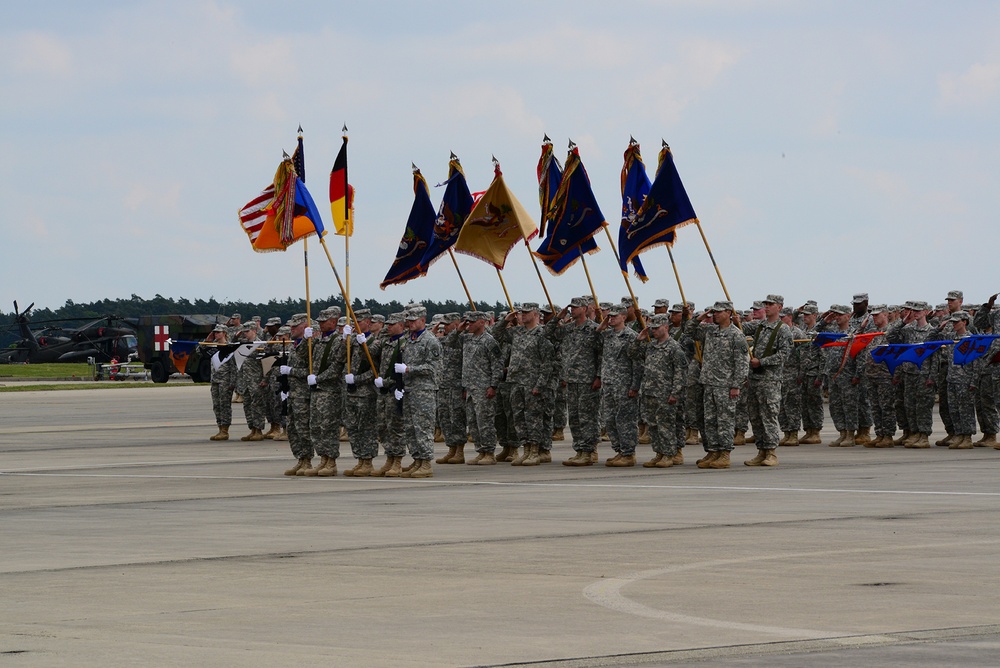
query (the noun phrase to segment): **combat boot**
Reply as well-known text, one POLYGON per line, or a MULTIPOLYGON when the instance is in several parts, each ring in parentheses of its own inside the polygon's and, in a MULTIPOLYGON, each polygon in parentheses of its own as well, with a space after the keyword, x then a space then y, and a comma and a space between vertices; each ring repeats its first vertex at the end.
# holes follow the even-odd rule
POLYGON ((318 465, 314 466, 310 465, 309 469, 305 469, 300 473, 297 472, 296 475, 302 475, 308 477, 314 477, 318 475, 319 470, 325 467, 329 459, 326 455, 322 456, 318 465))
POLYGON ((685 445, 698 445, 701 441, 699 433, 697 429, 689 428, 686 430, 685 445))
POLYGON ((340 442, 345 442, 349 441, 349 436, 345 426, 341 426, 339 438, 340 442))
POLYGON ((392 468, 393 462, 395 458, 387 455, 385 463, 378 469, 374 469, 369 475, 372 477, 384 477, 387 472, 392 468))
POLYGON ((599 462, 599 456, 596 444, 595 449, 589 453, 590 459, 591 464, 595 464, 599 462))
POLYGON ((539 458, 541 463, 543 464, 552 462, 551 450, 539 449, 539 458))
POLYGON ((821 444, 822 440, 820 434, 820 430, 816 429, 807 429, 804 438, 798 441, 800 445, 810 445, 821 444))
POLYGON ((634 454, 630 455, 621 455, 610 462, 606 463, 606 466, 611 467, 635 467, 636 461, 634 454))
POLYGON ((316 474, 320 477, 333 477, 337 475, 336 459, 327 457, 325 465, 320 466, 316 474))
POLYGON ((465 463, 465 459, 464 452, 465 444, 463 444, 456 446, 452 455, 445 463, 450 464, 461 464, 465 463))
POLYGON ((553 430, 551 440, 555 442, 561 442, 565 440, 564 428, 558 428, 553 430))
POLYGON ((916 438, 912 440, 910 444, 904 447, 915 449, 922 449, 931 447, 929 441, 928 437, 929 435, 925 433, 917 433, 916 438))
POLYGON ((278 441, 288 441, 287 429, 281 429, 273 436, 273 440, 278 441))
POLYGON ((244 442, 249 441, 250 441, 252 436, 254 436, 257 431, 255 428, 252 428, 249 434, 247 434, 242 437, 240 437, 240 440, 244 442))
POLYGON ((610 441, 610 438, 608 434, 606 429, 602 429, 600 437, 601 441, 610 441))
POLYGON ((527 454, 521 459, 521 465, 526 466, 535 466, 540 464, 541 462, 539 450, 539 446, 535 445, 530 445, 525 447, 526 452, 527 454))
POLYGON ((775 449, 766 449, 765 452, 765 456, 761 463, 762 466, 771 467, 778 465, 778 461, 775 449))
POLYGON ((902 445, 905 447, 909 447, 913 445, 919 439, 920 435, 918 432, 910 432, 908 436, 903 440, 902 445))
POLYGON ((444 437, 442 431, 440 427, 436 427, 434 434, 434 439, 433 439, 435 443, 439 443, 444 442, 444 437))
POLYGON ((478 465, 482 461, 485 456, 485 452, 479 452, 476 457, 472 460, 465 463, 468 465, 478 465))
POLYGON ((905 445, 907 440, 912 436, 910 431, 904 429, 901 436, 893 441, 894 445, 905 445))
POLYGON ((642 464, 643 468, 651 468, 656 467, 657 464, 664 459, 664 455, 660 453, 655 453, 652 459, 642 464))
POLYGON ((421 460, 420 466, 412 471, 411 470, 409 478, 428 478, 433 477, 433 472, 430 460, 421 460))
POLYGON ((468 464, 473 464, 482 466, 485 465, 495 465, 497 462, 493 452, 486 451, 488 452, 481 453, 474 461, 468 462, 468 464))
POLYGON ((590 452, 577 451, 574 456, 569 459, 562 462, 564 466, 578 467, 579 466, 586 466, 590 465, 590 452))
POLYGON ((870 444, 872 440, 870 434, 870 427, 863 428, 859 428, 856 433, 853 441, 855 445, 865 445, 870 444))
POLYGON ((880 444, 876 444, 875 448, 891 448, 895 446, 895 442, 891 435, 885 435, 882 439, 880 444))
POLYGON ((737 430, 734 435, 733 444, 735 446, 741 446, 747 444, 746 433, 744 430, 737 430))
POLYGON ((359 471, 363 464, 363 459, 357 459, 357 462, 354 467, 345 470, 343 474, 346 477, 353 477, 359 475, 359 471))
POLYGON ((648 424, 642 423, 639 427, 638 443, 645 445, 651 444, 652 440, 648 428, 648 424))
POLYGON ((517 453, 516 448, 511 448, 508 446, 503 446, 500 452, 496 458, 498 462, 509 462, 513 460, 517 453))
POLYGON ((296 476, 300 470, 311 468, 311 457, 304 457, 297 460, 296 464, 292 468, 285 471, 284 476, 296 476))
POLYGON ((446 464, 455 454, 456 450, 456 446, 449 446, 448 453, 443 455, 439 458, 434 461, 439 464, 446 464))
POLYGON ((855 447, 855 432, 848 430, 843 433, 843 439, 840 444, 840 447, 855 447))
POLYGON ((947 434, 944 438, 935 441, 934 445, 940 447, 951 446, 955 441, 960 440, 960 436, 955 435, 951 434, 947 434))
POLYGON ((707 464, 704 468, 715 469, 728 469, 730 466, 730 451, 719 451, 718 456, 707 464))
POLYGON ((997 443, 996 434, 988 434, 984 433, 980 440, 974 442, 975 447, 986 447, 995 446, 997 443))
POLYGON ((709 468, 709 464, 721 455, 721 451, 708 451, 705 456, 695 462, 698 468, 709 468))
POLYGON ((849 432, 843 430, 839 432, 838 438, 837 438, 829 443, 829 447, 839 447, 843 444, 845 439, 849 436, 849 432))
POLYGON ((384 477, 389 477, 396 478, 401 477, 402 471, 402 456, 392 457, 392 464, 390 468, 386 472, 384 477))
POLYGON ((745 444, 755 444, 756 440, 755 434, 751 433, 749 436, 745 436, 745 444))
POLYGON ((532 445, 525 445, 520 455, 516 456, 511 462, 511 466, 519 466, 523 465, 524 460, 530 455, 532 445))
POLYGON ((664 455, 660 460, 653 465, 653 467, 658 468, 669 468, 675 465, 674 458, 668 455, 664 455))
POLYGON ((878 434, 875 439, 868 442, 864 444, 864 448, 875 448, 880 447, 880 444, 884 441, 884 437, 878 434))
POLYGON ((269 430, 263 434, 263 438, 269 440, 274 438, 281 431, 279 425, 271 423, 269 430))
POLYGON ((264 440, 264 435, 261 429, 254 429, 248 437, 247 440, 251 442, 261 441, 264 440))
POLYGON ((614 456, 611 457, 606 459, 606 464, 608 464, 621 458, 621 453, 619 452, 615 452, 614 456))
POLYGON ((779 440, 778 445, 781 446, 787 445, 786 444, 789 437, 789 432, 787 431, 782 431, 783 435, 781 439, 779 440))
POLYGON ((355 471, 354 476, 357 477, 370 477, 373 472, 372 460, 371 458, 361 459, 361 466, 355 471))
POLYGON ((949 449, 972 449, 975 447, 971 439, 971 435, 956 435, 955 441, 948 445, 949 449))
POLYGON ((678 452, 673 456, 672 461, 672 465, 677 466, 684 464, 684 456, 682 450, 678 450, 678 452))
POLYGON ((210 437, 210 441, 224 441, 229 439, 229 425, 218 425, 218 432, 214 435, 210 437))
POLYGON ((754 458, 745 461, 744 464, 747 466, 761 466, 766 456, 768 451, 762 449, 758 449, 757 454, 754 458))
POLYGON ((788 432, 788 438, 784 445, 787 446, 799 446, 798 430, 788 432))

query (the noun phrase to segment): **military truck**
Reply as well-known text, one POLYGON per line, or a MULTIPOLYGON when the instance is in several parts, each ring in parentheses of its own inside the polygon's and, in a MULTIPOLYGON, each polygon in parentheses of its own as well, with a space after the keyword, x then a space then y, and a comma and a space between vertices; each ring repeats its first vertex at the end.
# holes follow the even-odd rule
POLYGON ((211 356, 203 353, 196 343, 205 339, 217 324, 225 324, 227 318, 222 315, 198 315, 161 315, 141 316, 127 319, 135 328, 138 341, 137 351, 139 358, 155 383, 166 383, 172 374, 179 373, 186 374, 196 383, 209 382, 211 378, 211 356))

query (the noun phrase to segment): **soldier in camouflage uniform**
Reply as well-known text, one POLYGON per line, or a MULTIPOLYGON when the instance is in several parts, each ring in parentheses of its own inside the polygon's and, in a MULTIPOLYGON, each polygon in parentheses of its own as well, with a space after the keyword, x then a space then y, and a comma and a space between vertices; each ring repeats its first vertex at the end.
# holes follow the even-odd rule
MULTIPOLYGON (((278 368, 272 365, 264 374, 262 382, 262 391, 265 417, 270 426, 269 430, 262 435, 264 439, 273 439, 283 432, 284 425, 284 417, 281 410, 281 402, 275 385, 278 374, 278 368)), ((274 341, 281 326, 280 318, 272 317, 265 323, 264 330, 265 334, 264 338, 269 341, 274 341)), ((280 346, 269 346, 264 358, 275 356, 280 353, 280 346)))
MULTIPOLYGON (((896 389, 892 382, 892 375, 884 363, 876 362, 872 359, 872 350, 877 347, 886 343, 885 334, 872 338, 857 357, 857 368, 866 378, 875 430, 876 439, 863 445, 870 448, 892 448, 896 427, 894 405, 896 389)), ((870 306, 869 313, 871 314, 874 331, 884 331, 888 325, 888 311, 885 304, 870 306)))
POLYGON ((635 465, 635 451, 638 441, 638 395, 642 378, 642 362, 634 358, 633 344, 637 335, 634 329, 625 325, 626 309, 620 305, 611 309, 607 318, 596 330, 602 335, 601 387, 604 422, 615 456, 607 460, 606 465, 614 467, 629 467, 635 465))
POLYGON ((275 359, 266 375, 266 379, 269 398, 273 401, 274 418, 279 428, 271 435, 265 434, 265 438, 271 438, 276 441, 288 441, 287 426, 288 421, 287 417, 288 409, 287 405, 288 393, 283 388, 283 383, 287 382, 287 377, 280 374, 280 367, 289 363, 289 347, 291 343, 290 327, 281 325, 275 335, 274 340, 283 342, 281 346, 274 346, 271 352, 275 359))
MULTIPOLYGON (((955 426, 952 419, 955 412, 950 409, 950 396, 948 376, 952 364, 944 363, 937 363, 937 379, 939 414, 946 431, 946 436, 934 443, 938 446, 947 446, 958 440, 955 426)), ((954 339, 954 328, 950 317, 957 312, 962 312, 963 295, 962 291, 953 290, 948 292, 947 303, 939 304, 936 310, 936 322, 932 323, 939 331, 930 337, 937 339, 943 338, 954 339)), ((973 335, 977 332, 971 322, 966 325, 966 331, 973 335)), ((970 376, 968 379, 970 386, 974 383, 971 377, 972 368, 959 370, 963 373, 968 372, 970 376)))
POLYGON ((711 317, 712 323, 691 320, 686 327, 690 335, 704 347, 700 381, 704 389, 704 415, 703 446, 708 454, 697 462, 699 468, 723 469, 730 467, 730 453, 733 448, 733 438, 736 403, 749 372, 747 342, 742 330, 731 323, 733 306, 731 301, 717 301, 706 313, 704 318, 711 317))
MULTIPOLYGON (((209 438, 213 441, 219 441, 228 440, 229 436, 228 432, 232 421, 232 400, 235 389, 237 370, 234 354, 230 353, 223 356, 224 349, 217 349, 212 356, 211 394, 214 412, 219 432, 209 438)), ((216 325, 215 329, 206 340, 206 343, 225 344, 229 342, 226 326, 216 325)))
POLYGON ((466 322, 463 326, 463 344, 461 385, 466 397, 466 415, 477 454, 476 458, 468 462, 469 465, 496 465, 495 451, 497 444, 495 414, 498 400, 497 391, 501 381, 503 371, 500 347, 490 333, 486 332, 488 314, 478 311, 466 313, 466 322))
MULTIPOLYGON (((821 348, 810 343, 804 345, 800 352, 801 400, 802 425, 806 435, 798 441, 803 445, 822 443, 820 433, 823 427, 825 412, 823 398, 823 387, 825 371, 824 352, 821 348)), ((817 321, 819 310, 815 304, 807 303, 800 309, 803 323, 803 333, 805 338, 814 338, 818 332, 817 321)))
MULTIPOLYGON (((856 358, 851 358, 846 347, 832 347, 824 349, 829 393, 829 404, 832 421, 839 434, 838 438, 828 444, 831 447, 851 447, 855 445, 854 435, 858 428, 861 375, 856 358)), ((830 307, 826 319, 826 331, 850 333, 851 308, 845 305, 835 304, 830 307)))
POLYGON ((780 429, 778 419, 781 401, 781 383, 784 364, 791 352, 792 336, 788 327, 781 321, 779 314, 784 302, 782 295, 770 294, 762 302, 764 306, 764 320, 748 324, 742 329, 746 335, 753 338, 749 364, 748 401, 749 412, 758 452, 755 457, 744 462, 748 466, 776 466, 778 462, 775 451, 780 440, 780 429))
MULTIPOLYGON (((749 375, 747 381, 741 389, 741 393, 737 400, 735 418, 734 445, 742 445, 755 442, 757 434, 747 436, 750 426, 749 397, 749 375)), ((764 305, 762 301, 755 300, 749 313, 743 317, 734 311, 734 316, 740 320, 739 326, 753 326, 764 318, 764 305)))
MULTIPOLYGON (((973 364, 958 365, 954 363, 954 356, 949 346, 945 354, 936 354, 938 364, 947 368, 946 379, 948 402, 955 437, 948 445, 949 449, 974 449, 972 437, 976 432, 976 422, 975 403, 972 390, 973 382, 973 364)), ((949 316, 953 341, 957 341, 969 334, 968 329, 970 321, 969 314, 964 311, 956 311, 949 316)))
POLYGON ((551 454, 542 451, 543 445, 549 441, 551 435, 545 415, 552 375, 557 375, 554 362, 554 348, 539 325, 539 307, 537 303, 523 303, 517 312, 522 324, 514 327, 515 315, 510 313, 502 327, 495 327, 492 332, 495 338, 499 335, 498 341, 509 341, 511 348, 507 379, 512 385, 511 402, 514 418, 514 427, 517 439, 516 447, 523 446, 523 452, 512 461, 512 465, 539 465, 546 459, 551 460, 551 454))
MULTIPOLYGON (((983 437, 974 444, 982 447, 991 446, 998 449, 997 434, 1000 430, 1000 368, 1000 364, 992 363, 992 359, 1000 354, 1000 340, 994 340, 986 354, 975 362, 978 375, 976 389, 977 413, 983 437)), ((991 332, 1000 335, 1000 310, 994 310, 994 305, 997 295, 993 295, 988 302, 983 304, 976 313, 973 320, 976 330, 981 333, 991 332)))
MULTIPOLYGON (((682 407, 679 411, 683 416, 684 437, 681 442, 681 449, 685 445, 697 445, 701 443, 701 432, 704 427, 704 399, 703 388, 699 382, 702 356, 702 344, 695 341, 685 330, 686 318, 693 314, 695 306, 692 301, 685 304, 675 304, 670 308, 671 336, 680 344, 688 359, 684 392, 681 401, 682 407)), ((682 449, 678 456, 683 459, 682 449)))
MULTIPOLYGON (((933 427, 933 409, 936 390, 935 377, 930 373, 934 363, 926 359, 924 364, 919 367, 910 362, 905 362, 897 368, 896 374, 902 378, 907 426, 911 429, 909 437, 902 442, 905 448, 924 448, 931 447, 928 439, 933 427)), ((921 343, 927 340, 934 328, 925 320, 931 308, 925 301, 914 301, 911 308, 901 320, 893 323, 886 332, 886 338, 889 343, 921 343)))
POLYGON ((496 407, 496 431, 501 451, 496 457, 498 462, 511 462, 517 455, 518 444, 514 429, 513 410, 511 400, 513 386, 507 379, 507 370, 509 366, 511 347, 509 337, 503 336, 503 329, 507 326, 505 321, 509 314, 501 311, 500 317, 488 330, 500 346, 501 352, 502 378, 498 391, 498 403, 496 407))
POLYGON ((352 452, 357 461, 356 466, 343 472, 345 476, 367 477, 373 472, 372 461, 378 454, 378 446, 376 428, 376 399, 377 389, 374 384, 376 370, 369 360, 369 353, 377 366, 379 358, 378 342, 373 338, 369 341, 371 314, 369 309, 354 309, 355 321, 360 330, 356 333, 350 325, 344 327, 342 335, 347 347, 348 371, 343 377, 346 387, 344 421, 350 440, 352 452))
MULTIPOLYGON (((853 440, 856 445, 868 445, 872 440, 870 434, 871 427, 873 423, 870 402, 868 395, 867 377, 861 371, 861 367, 856 366, 856 370, 861 374, 857 389, 858 395, 857 409, 858 413, 857 423, 858 427, 853 440)), ((848 324, 848 330, 851 335, 859 334, 871 331, 871 318, 869 314, 869 293, 857 293, 853 295, 852 304, 853 311, 848 324)))
MULTIPOLYGON (((237 373, 236 391, 244 397, 243 408, 245 417, 250 433, 242 437, 240 441, 259 441, 264 439, 263 429, 266 421, 265 402, 265 390, 263 386, 263 369, 262 360, 266 351, 262 346, 248 353, 237 373)), ((260 340, 256 321, 252 321, 244 326, 244 330, 241 335, 241 343, 254 343, 260 340)))
POLYGON ((307 377, 307 384, 311 390, 309 405, 310 409, 309 429, 311 442, 316 454, 320 456, 319 464, 304 471, 302 475, 311 476, 332 477, 337 475, 337 460, 340 454, 339 428, 343 418, 344 394, 343 374, 346 357, 346 346, 336 329, 341 310, 335 306, 321 311, 317 319, 319 326, 319 335, 313 339, 313 374, 307 377))
POLYGON ((588 302, 584 297, 575 297, 559 316, 546 325, 562 351, 562 377, 567 385, 565 389, 574 456, 562 463, 568 466, 589 466, 595 462, 600 433, 598 418, 601 402, 601 386, 600 369, 603 339, 597 332, 598 324, 587 316, 588 302), (562 322, 567 310, 572 318, 569 322, 562 322))
POLYGON ((636 339, 634 356, 642 368, 641 393, 654 457, 642 465, 646 468, 668 468, 678 463, 677 456, 683 443, 677 424, 682 421, 678 408, 684 391, 688 360, 680 344, 669 336, 669 317, 665 312, 652 316, 647 329, 636 339))
POLYGON ((393 395, 403 401, 405 440, 414 462, 402 472, 401 477, 414 478, 433 477, 432 467, 434 424, 436 409, 436 397, 442 362, 442 352, 440 342, 426 327, 426 309, 422 306, 415 305, 407 309, 405 317, 410 334, 405 340, 402 352, 403 361, 394 366, 394 371, 402 376, 403 389, 397 388, 393 395))
POLYGON ((810 345, 801 329, 794 324, 795 311, 789 307, 783 307, 780 313, 781 320, 788 327, 792 341, 792 347, 782 369, 781 384, 781 402, 778 416, 779 424, 784 436, 778 443, 783 446, 799 446, 798 434, 801 424, 801 401, 802 397, 801 368, 801 363, 804 346, 810 345))
POLYGON ((288 364, 280 366, 279 373, 288 377, 289 388, 288 407, 289 414, 287 431, 290 449, 297 463, 285 472, 286 476, 305 475, 305 471, 310 469, 314 450, 311 442, 309 425, 311 392, 308 385, 310 359, 309 355, 310 343, 314 330, 305 313, 300 313, 292 316, 287 323, 293 341, 288 364))
POLYGON ((437 464, 460 464, 465 463, 464 449, 468 436, 465 405, 462 386, 463 364, 463 336, 459 328, 461 318, 459 313, 446 313, 442 319, 442 335, 439 340, 442 347, 442 373, 437 401, 438 421, 449 452, 436 460, 437 464))
POLYGON ((402 473, 402 460, 406 453, 402 403, 395 395, 395 389, 403 389, 397 384, 403 377, 395 372, 395 365, 402 363, 402 353, 406 328, 404 312, 398 312, 390 315, 386 320, 383 332, 385 336, 380 346, 379 378, 375 379, 374 383, 378 391, 377 400, 378 439, 381 443, 386 455, 386 461, 381 468, 370 473, 374 477, 399 477, 402 473))

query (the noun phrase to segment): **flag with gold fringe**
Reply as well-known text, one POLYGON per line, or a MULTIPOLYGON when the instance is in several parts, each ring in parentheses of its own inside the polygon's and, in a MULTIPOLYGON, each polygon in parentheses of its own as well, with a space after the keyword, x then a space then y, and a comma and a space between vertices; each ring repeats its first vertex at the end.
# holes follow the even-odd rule
POLYGON ((431 265, 444 253, 455 244, 466 220, 473 207, 474 202, 458 157, 452 154, 449 164, 448 180, 443 183, 445 190, 434 224, 434 233, 420 263, 421 274, 426 274, 431 265))
POLYGON ((401 284, 421 276, 421 261, 434 234, 436 215, 430 198, 427 184, 419 169, 414 168, 413 175, 414 201, 395 258, 380 287, 383 291, 388 285, 401 284))
POLYGON ((321 236, 325 234, 323 222, 313 199, 294 169, 292 160, 286 156, 276 171, 273 182, 258 196, 246 204, 239 212, 241 225, 248 237, 255 252, 283 251, 297 241, 314 234, 321 236))
POLYGON ((530 215, 509 189, 504 181, 500 167, 496 163, 494 180, 476 203, 460 233, 454 247, 456 251, 476 257, 493 265, 498 269, 503 269, 507 255, 516 243, 523 240, 525 244, 538 234, 538 229, 530 215))
POLYGON ((548 231, 535 254, 553 274, 558 275, 574 264, 583 253, 591 254, 599 250, 592 237, 607 224, 594 195, 591 184, 577 147, 573 145, 567 157, 566 166, 559 180, 558 188, 552 193, 553 173, 559 170, 558 162, 552 154, 551 142, 543 144, 538 173, 539 177, 540 202, 551 194, 544 216, 543 229, 548 225, 548 231))

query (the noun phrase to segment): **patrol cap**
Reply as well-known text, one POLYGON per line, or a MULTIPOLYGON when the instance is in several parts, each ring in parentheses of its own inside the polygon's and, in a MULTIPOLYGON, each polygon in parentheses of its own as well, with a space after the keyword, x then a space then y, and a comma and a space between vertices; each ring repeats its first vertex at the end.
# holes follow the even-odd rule
POLYGON ((958 311, 950 315, 949 320, 956 322, 962 320, 969 322, 970 318, 969 313, 962 311, 958 311))
POLYGON ((213 332, 226 332, 228 331, 225 325, 220 324, 216 324, 214 328, 213 327, 213 332))
POLYGON ((925 301, 913 301, 912 304, 911 309, 921 311, 930 310, 930 305, 925 301))
POLYGON ((963 291, 959 290, 952 290, 947 293, 947 299, 950 300, 959 299, 963 299, 964 297, 963 291))
POLYGON ((945 310, 947 310, 947 304, 945 303, 938 303, 934 308, 934 310, 940 311, 945 310))
POLYGON ((760 301, 765 304, 771 303, 776 304, 784 304, 784 300, 783 296, 776 294, 770 294, 764 299, 760 301))
POLYGON ((669 324, 669 316, 666 314, 660 313, 662 314, 656 314, 649 318, 648 323, 649 328, 657 328, 669 324))
POLYGON ((672 305, 669 309, 669 313, 682 313, 684 306, 679 302, 672 305))
POLYGON ((899 305, 892 304, 894 305, 888 305, 887 309, 886 310, 891 313, 896 313, 900 311, 902 307, 899 305))
POLYGON ((733 303, 728 300, 719 300, 714 303, 713 306, 708 309, 708 311, 713 312, 729 311, 734 310, 733 303))
POLYGON ((541 305, 539 310, 544 313, 548 313, 551 314, 553 313, 552 308, 549 304, 544 304, 542 305, 541 305))
POLYGON ((624 316, 627 312, 627 306, 622 304, 612 306, 609 310, 609 316, 624 316))
POLYGON ((693 312, 695 309, 695 303, 692 301, 688 301, 687 300, 686 305, 689 311, 693 312))
POLYGON ((622 297, 620 303, 625 306, 632 306, 633 304, 633 300, 631 296, 627 295, 622 297))
POLYGON ((371 313, 370 309, 366 308, 362 308, 354 310, 354 314, 355 318, 359 321, 365 319, 371 319, 371 313))
MULTIPOLYGON (((494 319, 495 317, 495 312, 493 311, 487 311, 485 312, 488 317, 488 319, 494 319)), ((506 315, 506 313, 503 314, 506 315)))
POLYGON ((790 307, 784 307, 780 309, 779 314, 781 317, 788 316, 790 317, 794 315, 794 310, 790 307))
POLYGON ((611 302, 600 302, 599 306, 602 311, 611 309, 613 305, 611 302))
POLYGON ((472 318, 472 314, 477 312, 471 310, 467 310, 463 312, 462 316, 462 320, 466 321, 470 321, 472 318))
POLYGON ((656 299, 653 304, 653 308, 669 308, 670 306, 669 300, 665 299, 656 299))
POLYGON ((404 316, 407 321, 417 320, 421 318, 426 318, 427 314, 427 311, 425 307, 421 305, 417 305, 407 309, 404 316))
POLYGON ((347 320, 346 316, 342 316, 338 318, 337 326, 339 327, 343 327, 347 325, 347 320))
POLYGON ((261 316, 258 315, 254 315, 251 320, 253 322, 260 323, 261 319, 261 316))
MULTIPOLYGON (((752 310, 757 310, 763 308, 763 301, 759 300, 755 300, 752 305, 752 310)), ((714 306, 713 309, 714 311, 714 306)))
POLYGON ((438 313, 431 317, 431 323, 434 324, 440 323, 442 322, 444 318, 444 314, 442 313, 438 313))
POLYGON ((834 313, 841 315, 849 314, 853 312, 852 308, 848 306, 840 304, 832 304, 829 310, 834 313))
POLYGON ((534 302, 525 302, 520 305, 517 309, 519 312, 523 313, 535 311, 539 311, 539 304, 534 302))
POLYGON ((865 302, 869 300, 869 296, 867 292, 863 292, 861 293, 857 293, 853 295, 852 303, 857 304, 865 302))
POLYGON ((276 333, 276 336, 290 336, 290 327, 286 326, 281 326, 276 333))
POLYGON ((317 317, 317 320, 321 322, 329 320, 335 318, 339 318, 341 312, 339 307, 333 306, 322 310, 317 317))
POLYGON ((594 297, 591 295, 584 295, 583 298, 585 301, 587 305, 591 305, 595 303, 594 297))
POLYGON ((297 313, 292 316, 285 324, 290 327, 294 327, 303 324, 307 322, 308 317, 306 313, 297 313))
POLYGON ((384 315, 378 314, 373 314, 371 317, 372 322, 375 323, 383 323, 386 321, 386 317, 384 315))
POLYGON ((281 327, 281 319, 278 317, 270 317, 265 324, 266 327, 277 326, 281 327))
POLYGON ((916 303, 912 300, 906 300, 902 306, 901 307, 902 309, 906 309, 911 310, 915 308, 914 304, 916 303))
POLYGON ((478 311, 468 312, 468 321, 486 321, 490 318, 488 312, 478 311))
POLYGON ((449 324, 453 323, 458 322, 461 318, 460 314, 456 312, 450 312, 442 315, 442 320, 445 324, 449 324))
POLYGON ((879 314, 887 311, 888 309, 887 305, 883 304, 878 304, 869 306, 869 314, 874 315, 879 314))
POLYGON ((802 307, 801 312, 804 314, 810 314, 815 315, 819 313, 819 309, 815 302, 808 302, 802 307))
POLYGON ((241 319, 241 314, 239 313, 233 313, 230 317, 230 319, 241 319))
POLYGON ((587 307, 588 303, 585 297, 573 297, 570 302, 570 307, 583 307, 583 308, 587 307))
POLYGON ((387 325, 403 323, 406 315, 402 312, 396 312, 390 314, 385 321, 387 325))

